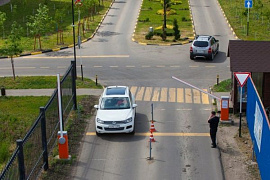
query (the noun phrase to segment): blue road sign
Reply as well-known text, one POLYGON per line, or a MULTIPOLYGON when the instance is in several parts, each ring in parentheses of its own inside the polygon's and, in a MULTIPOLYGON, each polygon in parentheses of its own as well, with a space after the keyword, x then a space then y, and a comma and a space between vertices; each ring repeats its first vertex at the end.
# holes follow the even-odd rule
POLYGON ((245 0, 245 8, 252 8, 253 2, 252 0, 245 0))

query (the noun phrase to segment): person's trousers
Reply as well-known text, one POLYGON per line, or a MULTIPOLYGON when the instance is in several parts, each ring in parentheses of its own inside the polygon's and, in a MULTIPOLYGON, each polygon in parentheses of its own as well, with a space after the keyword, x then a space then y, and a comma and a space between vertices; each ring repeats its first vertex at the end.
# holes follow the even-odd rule
POLYGON ((212 145, 215 146, 216 146, 216 137, 217 129, 210 129, 210 134, 212 142, 212 145))

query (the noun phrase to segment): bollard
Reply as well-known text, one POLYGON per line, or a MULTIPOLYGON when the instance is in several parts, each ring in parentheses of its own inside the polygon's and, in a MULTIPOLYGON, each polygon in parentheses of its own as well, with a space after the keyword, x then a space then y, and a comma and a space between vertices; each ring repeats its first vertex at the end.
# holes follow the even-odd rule
POLYGON ((97 79, 97 74, 96 77, 96 86, 98 84, 97 79))
POLYGON ((63 132, 63 136, 61 139, 61 133, 62 132, 58 131, 58 141, 59 155, 59 159, 70 159, 70 158, 68 150, 68 140, 67 131, 63 131, 62 134, 63 132))
POLYGON ((219 75, 217 75, 217 85, 219 85, 219 75))
POLYGON ((5 96, 6 94, 5 88, 3 86, 1 89, 1 96, 5 96))
POLYGON ((220 120, 223 121, 228 121, 229 119, 229 96, 221 96, 221 115, 220 120))

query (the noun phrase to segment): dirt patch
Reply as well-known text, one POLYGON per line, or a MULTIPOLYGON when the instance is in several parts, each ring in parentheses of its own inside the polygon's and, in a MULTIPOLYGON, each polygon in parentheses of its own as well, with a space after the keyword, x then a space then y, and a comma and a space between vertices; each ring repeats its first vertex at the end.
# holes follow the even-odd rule
POLYGON ((72 169, 76 164, 76 160, 79 153, 79 149, 81 144, 81 140, 85 133, 87 125, 88 125, 88 121, 90 118, 95 112, 95 110, 93 106, 98 102, 98 96, 85 96, 80 100, 78 102, 78 111, 71 114, 69 121, 66 126, 68 133, 69 154, 73 155, 72 156, 71 160, 59 160, 55 158, 58 154, 58 148, 57 146, 55 147, 53 152, 49 159, 49 168, 46 172, 42 172, 40 179, 44 179, 48 180, 53 179, 53 180, 58 179, 66 179, 66 180, 70 179, 70 173, 72 169))
POLYGON ((241 138, 239 135, 239 117, 235 116, 230 116, 234 121, 234 125, 228 124, 220 124, 217 136, 218 142, 218 146, 220 150, 223 167, 225 178, 229 180, 232 179, 258 180, 261 180, 260 176, 257 163, 256 164, 255 154, 253 158, 253 153, 252 144, 249 132, 245 118, 242 118, 241 138))

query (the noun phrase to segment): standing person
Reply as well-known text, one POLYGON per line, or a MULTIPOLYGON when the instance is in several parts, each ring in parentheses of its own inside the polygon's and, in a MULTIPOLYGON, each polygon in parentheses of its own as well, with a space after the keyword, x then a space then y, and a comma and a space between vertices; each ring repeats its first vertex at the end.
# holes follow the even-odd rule
POLYGON ((219 117, 216 116, 216 112, 214 111, 212 111, 210 116, 208 120, 208 121, 210 128, 210 134, 212 142, 212 146, 210 147, 215 148, 216 148, 217 144, 216 146, 216 135, 219 121, 219 117))

